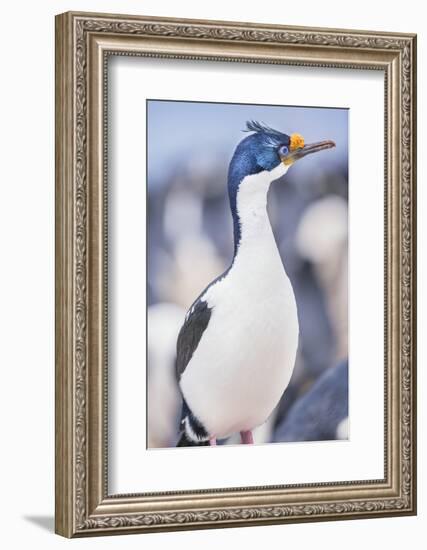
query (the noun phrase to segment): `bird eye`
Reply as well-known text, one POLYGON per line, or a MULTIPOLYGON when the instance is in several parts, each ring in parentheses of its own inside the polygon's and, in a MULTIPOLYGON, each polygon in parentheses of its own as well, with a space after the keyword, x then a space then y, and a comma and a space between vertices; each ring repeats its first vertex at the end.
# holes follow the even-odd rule
POLYGON ((285 145, 281 145, 279 148, 278 152, 280 156, 286 156, 289 152, 289 150, 287 146, 285 145))

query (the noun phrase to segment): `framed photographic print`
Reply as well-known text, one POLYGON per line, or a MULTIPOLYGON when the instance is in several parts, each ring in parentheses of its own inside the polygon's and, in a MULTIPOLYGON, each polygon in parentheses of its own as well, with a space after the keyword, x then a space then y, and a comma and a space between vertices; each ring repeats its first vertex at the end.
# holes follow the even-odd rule
POLYGON ((67 537, 415 514, 416 510, 415 338, 416 294, 415 176, 416 36, 409 34, 305 28, 70 12, 56 17, 56 532, 67 537))

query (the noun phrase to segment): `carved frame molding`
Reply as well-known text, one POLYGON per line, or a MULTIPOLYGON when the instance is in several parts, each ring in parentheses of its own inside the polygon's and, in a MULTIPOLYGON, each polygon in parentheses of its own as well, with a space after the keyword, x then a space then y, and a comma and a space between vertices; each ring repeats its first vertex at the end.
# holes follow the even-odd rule
POLYGON ((415 188, 416 164, 416 39, 415 35, 260 25, 244 23, 200 21, 67 12, 56 19, 56 532, 67 537, 138 532, 414 514, 416 509, 416 426, 415 422, 416 306, 416 199, 415 188), (386 349, 385 479, 359 482, 311 484, 295 486, 261 487, 108 496, 107 479, 106 327, 105 270, 105 221, 107 60, 109 55, 132 55, 237 62, 287 64, 306 66, 361 68, 385 71, 385 180, 386 196, 385 215, 386 349))

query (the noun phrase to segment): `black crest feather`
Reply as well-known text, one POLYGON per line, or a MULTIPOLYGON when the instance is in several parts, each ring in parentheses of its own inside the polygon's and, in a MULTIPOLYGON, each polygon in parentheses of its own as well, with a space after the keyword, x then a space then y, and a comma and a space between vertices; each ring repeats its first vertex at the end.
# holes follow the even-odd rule
POLYGON ((242 130, 245 132, 252 132, 263 133, 278 136, 278 137, 283 135, 282 133, 270 127, 264 123, 257 121, 251 120, 246 122, 246 129, 242 130))
POLYGON ((268 147, 275 148, 282 143, 287 144, 289 140, 289 136, 274 129, 262 122, 252 120, 246 121, 246 129, 242 130, 245 132, 254 132, 259 135, 262 139, 264 146, 268 147))

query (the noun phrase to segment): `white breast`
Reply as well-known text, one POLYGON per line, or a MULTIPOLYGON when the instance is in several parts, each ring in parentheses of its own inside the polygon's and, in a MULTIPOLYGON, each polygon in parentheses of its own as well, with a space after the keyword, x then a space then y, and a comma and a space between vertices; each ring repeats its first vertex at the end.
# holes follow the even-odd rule
POLYGON ((263 173, 256 176, 251 176, 241 184, 237 199, 242 234, 239 248, 232 267, 225 277, 210 287, 202 298, 212 310, 210 321, 192 358, 182 376, 180 385, 188 405, 213 437, 225 437, 237 431, 253 429, 264 422, 272 412, 290 381, 295 361, 298 342, 298 320, 294 294, 280 258, 266 211, 266 196, 271 179, 263 173))

